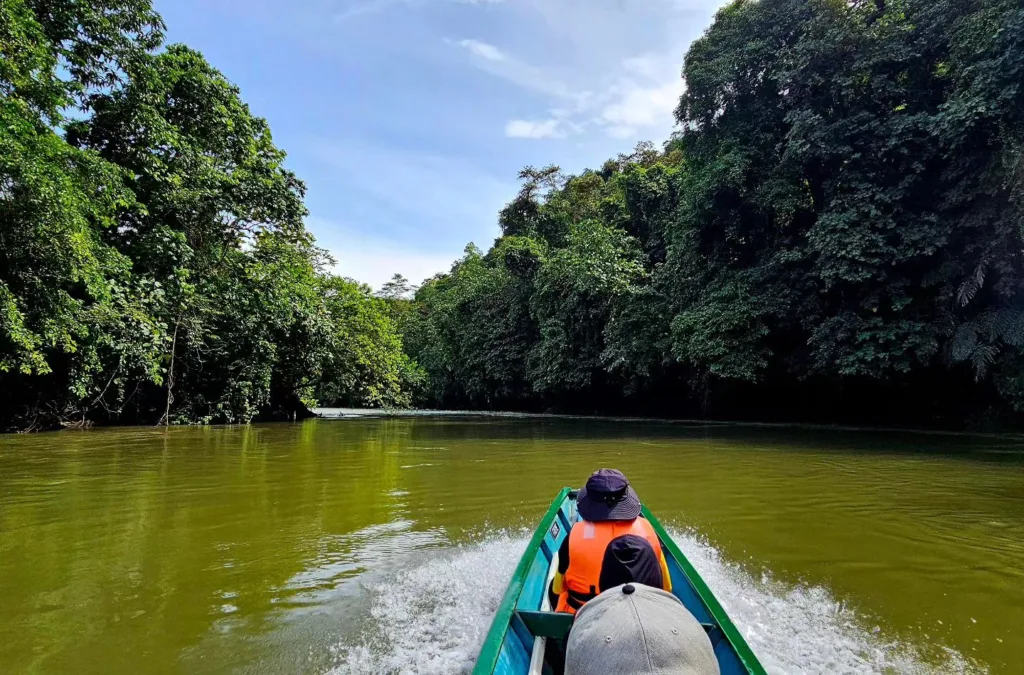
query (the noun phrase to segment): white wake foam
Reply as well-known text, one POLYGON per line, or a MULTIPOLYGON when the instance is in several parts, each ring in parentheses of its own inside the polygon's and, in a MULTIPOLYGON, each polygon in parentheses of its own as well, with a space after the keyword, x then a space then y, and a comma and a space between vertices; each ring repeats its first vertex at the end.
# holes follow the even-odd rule
POLYGON ((783 584, 765 574, 758 580, 737 564, 723 560, 718 550, 701 539, 688 533, 673 531, 671 535, 711 589, 769 673, 833 673, 840 674, 897 673, 911 675, 930 673, 984 673, 986 669, 968 661, 952 649, 942 649, 946 656, 942 664, 925 663, 918 648, 886 637, 867 628, 854 611, 834 598, 826 588, 783 584))
MULTIPOLYGON (((526 533, 501 533, 478 544, 453 548, 415 562, 403 571, 368 585, 369 615, 361 631, 335 646, 336 665, 330 675, 412 674, 441 675, 469 672, 508 582, 527 543, 526 533)), ((758 579, 739 566, 722 559, 716 548, 687 533, 674 532, 672 536, 712 589, 769 673, 775 674, 978 673, 986 671, 949 649, 943 664, 926 664, 915 647, 883 638, 860 623, 855 612, 836 600, 825 588, 785 585, 766 576, 758 579)))
POLYGON ((526 535, 502 533, 476 545, 458 547, 428 558, 390 577, 370 585, 368 589, 371 596, 370 619, 356 644, 338 646, 339 664, 331 671, 332 675, 376 675, 386 673, 437 675, 469 672, 510 579, 528 541, 526 535))

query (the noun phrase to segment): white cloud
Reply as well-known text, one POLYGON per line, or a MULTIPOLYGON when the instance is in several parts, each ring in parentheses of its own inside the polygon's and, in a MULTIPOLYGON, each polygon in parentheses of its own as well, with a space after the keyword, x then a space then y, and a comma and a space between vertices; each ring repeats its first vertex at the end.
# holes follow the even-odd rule
POLYGON ((357 194, 364 210, 356 211, 344 204, 336 209, 345 222, 358 223, 362 230, 385 226, 395 238, 421 236, 426 223, 444 228, 429 239, 437 244, 441 234, 450 243, 461 247, 472 233, 491 226, 497 235, 497 213, 518 191, 514 175, 495 177, 471 160, 373 143, 364 139, 344 138, 310 138, 306 144, 306 152, 318 163, 319 180, 327 179, 349 194, 357 194))
POLYGON ((464 47, 477 56, 492 61, 506 61, 506 56, 496 46, 473 39, 464 39, 458 42, 458 45, 464 47))
POLYGON ((510 121, 506 124, 505 131, 506 136, 513 138, 541 139, 544 138, 559 138, 564 137, 564 133, 559 128, 559 122, 555 118, 541 121, 515 120, 510 121))
POLYGON ((317 237, 318 243, 329 251, 336 262, 333 271, 336 275, 349 277, 378 289, 396 273, 401 274, 416 285, 440 272, 448 272, 455 260, 461 257, 462 247, 454 247, 449 251, 438 252, 404 247, 390 239, 369 237, 349 231, 333 222, 312 217, 307 220, 308 229, 317 237))
POLYGON ((682 81, 673 81, 665 84, 647 87, 630 84, 624 90, 615 94, 616 101, 604 107, 600 114, 600 121, 613 127, 647 128, 671 124, 673 111, 683 90, 682 81))
MULTIPOLYGON (((514 58, 497 47, 475 39, 464 39, 453 43, 468 50, 477 58, 473 61, 473 65, 493 75, 509 81, 519 86, 539 93, 566 100, 574 104, 573 108, 580 108, 593 93, 585 90, 577 91, 567 85, 557 74, 547 69, 536 67, 514 58)), ((450 44, 451 40, 444 40, 450 44)))
POLYGON ((337 196, 325 197, 323 188, 307 222, 319 245, 331 252, 337 261, 336 272, 378 287, 397 272, 417 283, 440 271, 447 271, 470 240, 485 248, 501 233, 497 221, 499 210, 518 192, 514 174, 498 179, 472 160, 374 143, 365 139, 313 137, 303 144, 319 183, 333 187, 337 196))
POLYGON ((656 78, 660 75, 657 60, 654 56, 648 54, 626 58, 622 63, 622 67, 627 71, 649 78, 656 78))
POLYGON ((393 6, 400 4, 410 4, 412 0, 368 0, 365 2, 352 2, 346 8, 341 11, 336 13, 333 18, 336 23, 340 24, 358 16, 385 11, 393 6))
MULTIPOLYGON (((348 6, 333 15, 335 23, 343 23, 355 17, 368 14, 384 12, 398 5, 403 5, 410 7, 426 4, 426 0, 366 0, 349 2, 348 6)), ((501 4, 505 0, 451 0, 459 4, 478 5, 494 5, 501 4)))
POLYGON ((605 128, 605 131, 608 136, 618 139, 626 139, 635 136, 637 132, 636 128, 628 126, 613 125, 605 128))
MULTIPOLYGON (((674 124, 673 112, 683 91, 682 79, 664 66, 664 60, 647 55, 623 59, 618 80, 597 93, 586 91, 575 92, 541 69, 525 64, 494 48, 509 68, 497 71, 485 69, 525 87, 569 101, 572 105, 548 109, 549 119, 534 121, 515 119, 505 125, 505 135, 512 138, 562 138, 569 134, 582 134, 596 126, 602 128, 609 137, 620 139, 630 138, 642 131, 649 134, 666 133, 674 124)), ((478 41, 464 40, 473 43, 476 54, 478 41)))
POLYGON ((618 140, 666 137, 675 125, 673 113, 683 89, 681 74, 682 59, 689 41, 697 35, 691 22, 694 13, 711 13, 719 2, 715 0, 653 0, 644 9, 632 12, 610 0, 524 0, 516 5, 533 23, 532 30, 507 35, 508 42, 498 42, 501 48, 476 40, 463 40, 457 44, 473 53, 471 65, 547 99, 532 116, 514 118, 505 124, 506 137, 534 139, 578 136, 587 141, 601 136, 618 140), (554 67, 526 62, 520 54, 542 54, 558 66, 554 67), (476 46, 486 45, 502 56, 500 63, 476 46))

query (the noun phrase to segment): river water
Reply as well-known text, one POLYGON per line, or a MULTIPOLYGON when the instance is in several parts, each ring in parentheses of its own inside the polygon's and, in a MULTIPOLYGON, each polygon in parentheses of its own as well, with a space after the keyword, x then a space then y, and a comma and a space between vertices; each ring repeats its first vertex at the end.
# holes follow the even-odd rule
POLYGON ((1024 442, 1014 438, 533 418, 434 417, 345 419, 231 428, 118 429, 0 437, 0 673, 459 673, 468 668, 534 524, 562 484, 581 484, 592 469, 620 467, 704 576, 771 673, 1024 673, 1024 442))

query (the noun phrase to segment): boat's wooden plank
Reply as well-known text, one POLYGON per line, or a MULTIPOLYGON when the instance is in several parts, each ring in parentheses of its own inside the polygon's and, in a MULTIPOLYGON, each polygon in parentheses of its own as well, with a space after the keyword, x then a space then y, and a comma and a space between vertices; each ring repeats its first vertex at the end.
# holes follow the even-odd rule
MULTIPOLYGON (((566 488, 561 491, 542 519, 517 567, 486 638, 473 675, 534 675, 545 668, 543 654, 548 635, 560 638, 567 636, 573 617, 536 610, 550 609, 546 601, 552 563, 557 557, 558 547, 575 518, 574 492, 566 488)), ((643 512, 663 542, 675 593, 703 624, 711 639, 723 675, 764 675, 765 671, 706 584, 652 514, 644 507, 643 512)))
POLYGON ((527 652, 532 651, 535 640, 535 635, 522 618, 516 612, 513 616, 509 624, 512 632, 516 634, 523 648, 522 651, 527 652))
POLYGON ((518 675, 526 672, 529 667, 530 653, 522 643, 520 634, 510 627, 506 633, 492 672, 501 675, 518 675))
POLYGON ((523 589, 515 609, 538 610, 547 591, 545 580, 550 564, 550 560, 542 549, 537 551, 532 564, 527 578, 523 585, 523 589))
POLYGON ((536 637, 528 669, 526 675, 542 675, 544 670, 544 656, 547 645, 547 638, 543 637, 536 637))
MULTIPOLYGON (((716 655, 734 654, 749 675, 767 675, 765 670, 722 606, 692 565, 648 508, 644 505, 641 512, 649 521, 662 542, 667 555, 672 557, 682 572, 689 587, 699 597, 710 616, 711 622, 697 616, 702 623, 715 623, 724 635, 725 639, 718 642, 715 648, 716 655)), ((674 592, 679 595, 680 589, 674 588, 674 592)), ((674 585, 677 580, 673 578, 674 585)))
MULTIPOLYGON (((516 606, 542 543, 556 519, 564 501, 570 492, 570 488, 563 488, 541 520, 514 573, 486 637, 476 664, 473 671, 473 675, 489 675, 495 672, 498 665, 499 656, 513 658, 502 650, 510 633, 509 628, 516 606)), ((524 649, 522 655, 526 669, 528 667, 530 652, 524 649)), ((525 670, 503 670, 499 672, 525 672, 525 670)))
MULTIPOLYGON (((550 596, 547 592, 557 569, 558 559, 558 546, 560 537, 552 537, 549 529, 549 535, 545 537, 545 546, 549 541, 553 547, 549 555, 550 559, 549 568, 545 577, 544 589, 539 608, 543 612, 552 612, 550 596)), ((535 634, 539 636, 535 639, 528 675, 542 675, 544 671, 548 638, 535 634)), ((558 517, 555 522, 565 523, 567 519, 567 512, 566 505, 572 506, 571 499, 563 502, 563 506, 558 513, 558 517)))
POLYGON ((667 561, 672 584, 672 591, 700 623, 716 624, 715 619, 706 605, 691 583, 689 578, 681 565, 671 554, 666 553, 667 561))

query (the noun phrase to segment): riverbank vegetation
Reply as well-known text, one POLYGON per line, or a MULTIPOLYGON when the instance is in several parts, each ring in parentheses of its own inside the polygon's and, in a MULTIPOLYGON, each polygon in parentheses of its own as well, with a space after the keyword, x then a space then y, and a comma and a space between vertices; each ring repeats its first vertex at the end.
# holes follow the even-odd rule
POLYGON ((28 429, 96 422, 238 422, 305 413, 304 401, 317 397, 328 402, 368 405, 408 404, 407 382, 417 371, 404 352, 386 306, 364 286, 328 275, 329 259, 304 228, 303 183, 283 166, 285 154, 274 145, 268 126, 242 102, 239 91, 198 53, 182 45, 163 45, 161 20, 146 0, 6 0, 0 4, 0 418, 0 427, 28 429))
POLYGON ((1015 0, 764 1, 728 4, 684 58, 685 91, 675 112, 681 129, 661 150, 649 144, 576 176, 564 176, 557 167, 524 169, 520 194, 499 214, 503 234, 487 253, 471 246, 449 273, 430 280, 415 294, 418 321, 404 335, 409 352, 427 372, 429 400, 439 406, 635 412, 673 415, 954 425, 1019 422, 1024 409, 1024 11, 1015 0))
POLYGON ((503 233, 487 252, 470 245, 451 269, 411 291, 400 278, 380 292, 330 274, 330 260, 305 229, 304 184, 288 170, 265 121, 253 115, 234 87, 198 53, 182 45, 163 45, 161 21, 145 0, 5 0, 0 12, 0 426, 20 429, 95 422, 237 422, 304 414, 308 403, 447 407, 955 426, 1022 423, 1024 406, 1024 13, 1017 0, 739 0, 726 6, 685 56, 686 89, 675 111, 680 129, 660 148, 648 143, 575 176, 552 166, 521 171, 522 189, 497 216, 503 233))

